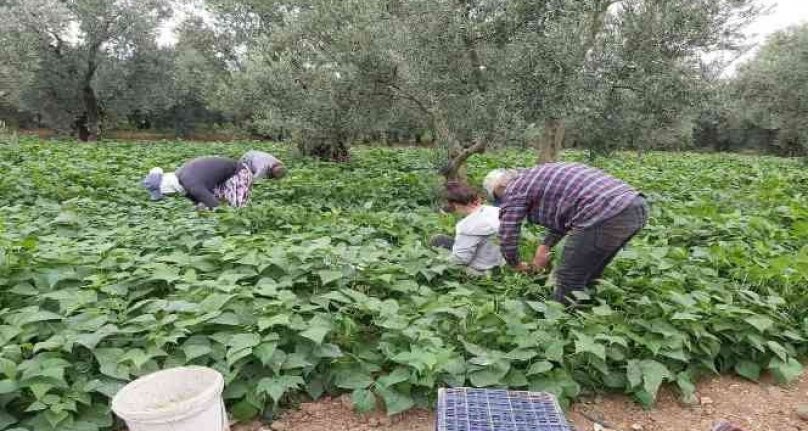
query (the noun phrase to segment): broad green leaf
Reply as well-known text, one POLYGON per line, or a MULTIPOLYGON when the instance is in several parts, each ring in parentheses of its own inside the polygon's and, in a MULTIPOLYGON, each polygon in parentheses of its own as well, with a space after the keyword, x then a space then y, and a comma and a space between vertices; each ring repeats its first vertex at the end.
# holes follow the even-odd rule
POLYGON ((425 372, 433 368, 437 363, 437 357, 433 353, 426 350, 416 347, 411 351, 406 351, 398 354, 391 358, 394 362, 401 364, 410 366, 421 372, 425 372))
POLYGON ((702 318, 701 317, 695 314, 694 314, 687 312, 676 312, 671 318, 671 320, 679 320, 698 321, 702 318))
POLYGON ((244 421, 252 419, 259 413, 258 409, 246 400, 242 400, 232 406, 229 410, 230 413, 234 419, 240 421, 244 421))
POLYGON ((32 403, 28 405, 28 406, 25 410, 26 413, 31 412, 38 412, 47 409, 48 407, 47 405, 40 401, 36 401, 32 403))
POLYGON ((241 321, 239 316, 234 313, 229 312, 225 312, 220 314, 219 316, 215 318, 210 320, 210 323, 215 324, 229 326, 241 326, 241 321))
POLYGON ((223 391, 222 396, 225 400, 239 399, 244 398, 254 385, 248 383, 244 381, 237 381, 225 386, 223 391))
POLYGON ((256 392, 267 394, 277 404, 286 392, 299 388, 305 384, 303 380, 300 376, 284 375, 275 377, 269 378, 264 378, 259 381, 256 387, 256 392))
POLYGON ((59 307, 61 312, 68 315, 80 307, 93 303, 97 301, 97 294, 95 291, 77 290, 72 289, 70 290, 60 290, 44 294, 42 297, 55 300, 59 302, 59 307))
POLYGON ((503 384, 509 388, 518 388, 525 387, 529 385, 526 374, 522 370, 512 368, 503 380, 503 384))
POLYGON ((154 270, 151 274, 150 279, 158 281, 164 281, 167 283, 173 283, 181 278, 177 269, 168 266, 163 264, 156 264, 154 270))
POLYGON ((760 365, 748 360, 743 360, 738 362, 735 366, 735 371, 741 376, 753 381, 757 381, 760 377, 761 369, 760 365))
POLYGON ((30 389, 34 395, 36 399, 41 400, 49 390, 53 388, 53 385, 36 383, 29 386, 29 390, 30 389))
POLYGON ((375 410, 376 406, 376 398, 372 391, 364 389, 355 389, 352 394, 352 399, 354 407, 358 412, 362 413, 366 413, 375 410))
POLYGON ((12 361, 4 358, 0 358, 0 372, 6 377, 11 379, 15 377, 17 372, 17 368, 16 363, 12 361))
POLYGON ((535 376, 530 379, 528 388, 530 391, 543 392, 548 392, 554 395, 560 399, 567 397, 576 397, 580 391, 579 385, 563 370, 553 370, 555 371, 539 376, 535 376))
POLYGON ((4 409, 0 410, 0 430, 4 430, 18 422, 18 420, 4 409))
POLYGON ((343 274, 341 271, 323 270, 317 272, 318 275, 323 285, 327 285, 342 278, 343 274))
POLYGON ((200 309, 205 312, 210 312, 221 311, 225 304, 231 300, 236 296, 234 295, 229 295, 218 293, 213 293, 207 296, 199 305, 200 309))
POLYGON ((300 333, 301 336, 310 340, 319 345, 322 344, 325 337, 331 330, 331 327, 326 325, 321 325, 319 326, 312 326, 300 333))
POLYGON ((51 426, 55 428, 70 417, 69 413, 65 411, 55 412, 51 410, 46 410, 43 414, 46 419, 50 424, 51 426))
POLYGON ((209 340, 205 337, 199 336, 189 338, 183 345, 181 348, 187 361, 191 361, 197 358, 205 356, 213 352, 209 340))
POLYGON ((580 333, 576 335, 575 347, 576 349, 575 354, 586 353, 591 353, 602 360, 606 360, 606 350, 604 345, 597 343, 593 337, 580 333))
POLYGON ((681 372, 677 374, 676 379, 677 385, 682 394, 682 398, 685 403, 691 404, 696 402, 696 387, 690 375, 686 372, 681 372))
POLYGON ((781 361, 777 359, 773 359, 770 363, 768 367, 779 383, 784 384, 792 382, 802 374, 803 370, 802 364, 794 358, 789 358, 785 361, 781 361))
POLYGON ((636 388, 642 383, 642 379, 643 375, 642 370, 640 366, 640 361, 634 360, 629 360, 627 364, 626 374, 628 382, 629 382, 630 388, 636 388))
POLYGON ((767 342, 767 345, 774 354, 783 362, 787 361, 789 357, 789 352, 779 343, 775 341, 771 340, 767 342))
POLYGON ((658 389, 664 380, 669 379, 671 375, 667 368, 662 364, 653 360, 642 360, 639 365, 642 371, 643 383, 643 388, 654 400, 658 389))
POLYGON ((259 331, 263 331, 274 326, 289 326, 290 322, 289 315, 285 314, 280 314, 267 318, 260 318, 258 321, 258 325, 259 331))
POLYGON ((60 320, 64 319, 61 315, 47 311, 41 310, 35 310, 37 311, 21 313, 7 320, 14 326, 21 327, 28 324, 47 321, 60 320))
POLYGON ((342 351, 337 345, 328 343, 317 346, 314 351, 314 355, 319 358, 338 358, 344 356, 342 351))
POLYGON ((411 372, 407 369, 402 367, 398 367, 392 372, 376 379, 376 384, 378 387, 387 388, 392 386, 409 380, 411 376, 411 372))
POLYGON ((279 284, 274 280, 270 278, 262 278, 256 285, 254 290, 255 294, 271 298, 277 297, 279 289, 279 284))
POLYGON ((598 316, 610 316, 614 314, 614 312, 611 307, 607 304, 602 304, 600 305, 592 308, 593 315, 594 314, 598 316))
POLYGON ((123 363, 127 363, 131 364, 133 370, 139 370, 153 357, 149 354, 141 349, 134 348, 136 349, 129 349, 124 355, 119 358, 118 362, 122 364, 123 363))
POLYGON ((248 333, 242 333, 230 336, 227 345, 231 351, 237 351, 257 346, 261 341, 260 337, 256 334, 248 333))
POLYGON ((0 380, 0 395, 9 394, 18 390, 18 385, 15 381, 11 380, 0 380))
POLYGON ((124 387, 126 383, 122 381, 113 380, 109 379, 96 380, 97 384, 93 387, 92 391, 102 394, 111 399, 118 391, 124 387))
POLYGON ((545 349, 545 355, 546 359, 557 362, 562 362, 564 358, 564 342, 559 340, 560 341, 554 341, 547 345, 545 349))
POLYGON ((382 398, 384 402, 387 414, 388 415, 394 415, 402 412, 414 407, 415 403, 411 396, 407 393, 401 392, 391 388, 379 388, 378 393, 382 398))
POLYGON ((351 368, 340 370, 334 374, 335 376, 334 383, 337 387, 345 389, 364 389, 370 386, 374 381, 372 376, 357 369, 351 368))
POLYGON ((482 347, 475 344, 469 342, 463 341, 463 344, 467 352, 478 357, 483 356, 489 356, 490 352, 486 349, 482 347))
POLYGON ((309 379, 305 388, 307 393, 311 399, 319 399, 325 392, 325 385, 322 378, 319 376, 309 379))
POLYGON ((552 370, 554 365, 548 361, 539 361, 532 363, 526 374, 529 376, 533 375, 542 374, 552 370))
POLYGON ((277 343, 273 342, 264 342, 257 346, 258 347, 253 348, 253 352, 259 359, 264 366, 270 365, 272 359, 277 349, 277 343))
POLYGON ((119 333, 119 329, 114 325, 106 325, 92 333, 79 334, 75 339, 76 343, 85 347, 90 350, 95 349, 100 342, 106 338, 119 333))
POLYGON ((503 357, 506 359, 517 361, 526 361, 531 359, 538 355, 538 352, 532 350, 528 350, 516 349, 506 353, 503 357))
POLYGON ((646 407, 649 407, 653 405, 655 401, 655 395, 649 393, 643 389, 640 389, 633 394, 639 403, 646 407))
POLYGON ((485 387, 500 386, 504 378, 510 370, 510 364, 503 362, 477 371, 469 372, 469 378, 473 386, 478 387, 485 387))
POLYGON ((4 345, 9 343, 22 332, 22 328, 12 326, 8 325, 0 325, 0 345, 4 345))
POLYGON ((307 359, 305 355, 301 353, 293 353, 286 356, 283 362, 282 369, 286 370, 302 368, 312 365, 307 359))
POLYGON ((765 316, 760 315, 745 317, 744 321, 748 323, 759 331, 764 333, 774 326, 774 322, 769 318, 765 316))
POLYGON ((99 368, 102 374, 121 380, 129 380, 130 374, 129 367, 125 365, 119 364, 119 360, 125 353, 124 349, 114 348, 99 348, 92 351, 99 364, 99 368))
POLYGON ((229 349, 226 356, 227 363, 230 367, 234 365, 239 361, 251 355, 252 353, 252 348, 246 348, 242 349, 229 349))

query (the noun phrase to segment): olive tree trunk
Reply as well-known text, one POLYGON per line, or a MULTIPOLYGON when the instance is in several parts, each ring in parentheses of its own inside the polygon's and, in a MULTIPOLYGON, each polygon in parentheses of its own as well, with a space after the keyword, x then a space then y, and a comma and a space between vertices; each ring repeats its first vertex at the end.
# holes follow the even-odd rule
POLYGON ((565 126, 563 120, 556 118, 545 120, 544 128, 540 138, 536 144, 536 149, 538 153, 537 164, 540 164, 557 161, 561 153, 565 134, 565 126))
POLYGON ((87 128, 83 131, 79 130, 80 139, 86 141, 97 141, 99 133, 100 111, 98 100, 92 83, 98 67, 97 60, 98 51, 101 45, 101 41, 98 41, 92 45, 89 51, 86 71, 83 78, 81 91, 84 108, 84 115, 86 123, 78 126, 87 128))

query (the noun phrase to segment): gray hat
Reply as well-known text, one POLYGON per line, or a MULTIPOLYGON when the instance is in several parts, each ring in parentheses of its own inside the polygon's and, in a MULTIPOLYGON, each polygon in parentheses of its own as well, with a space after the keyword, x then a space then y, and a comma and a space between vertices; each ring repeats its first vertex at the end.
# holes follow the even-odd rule
POLYGON ((142 183, 144 187, 149 192, 151 200, 156 201, 162 199, 163 195, 161 191, 161 185, 163 173, 162 169, 158 168, 153 168, 149 173, 143 180, 142 183))

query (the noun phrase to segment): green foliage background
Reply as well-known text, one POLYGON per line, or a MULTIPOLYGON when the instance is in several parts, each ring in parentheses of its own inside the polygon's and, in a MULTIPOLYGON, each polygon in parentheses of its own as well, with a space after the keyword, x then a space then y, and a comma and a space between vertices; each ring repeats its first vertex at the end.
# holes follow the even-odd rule
MULTIPOLYGON (((775 158, 652 153, 640 158, 627 152, 601 162, 601 167, 644 190, 652 203, 651 223, 609 269, 591 308, 571 313, 544 301, 551 289, 544 279, 512 274, 470 280, 423 244, 431 233, 450 232, 455 220, 435 212, 435 174, 428 149, 359 149, 351 163, 333 164, 293 158, 289 148, 262 143, 210 144, 171 142, 145 144, 109 142, 93 146, 25 140, 0 146, 0 316, 0 430, 94 430, 112 427, 108 398, 127 381, 161 368, 190 363, 214 367, 226 375, 226 397, 230 412, 240 420, 275 410, 279 405, 332 392, 351 392, 358 410, 372 409, 378 401, 392 414, 417 406, 430 406, 438 385, 503 386, 553 392, 566 402, 585 391, 610 390, 632 393, 642 403, 651 404, 661 383, 676 384, 685 399, 692 398, 695 380, 704 373, 732 372, 754 380, 767 369, 783 382, 794 378, 803 370, 797 359, 808 351, 808 295, 808 172, 798 162, 775 158), (140 179, 152 165, 171 169, 192 156, 212 154, 238 156, 249 148, 271 150, 289 163, 288 178, 257 184, 250 207, 198 215, 182 197, 152 204, 140 187, 140 179)), ((532 152, 490 153, 470 160, 469 173, 477 181, 493 166, 524 166, 533 162, 532 152)), ((539 232, 528 228, 525 252, 534 244, 539 232)))

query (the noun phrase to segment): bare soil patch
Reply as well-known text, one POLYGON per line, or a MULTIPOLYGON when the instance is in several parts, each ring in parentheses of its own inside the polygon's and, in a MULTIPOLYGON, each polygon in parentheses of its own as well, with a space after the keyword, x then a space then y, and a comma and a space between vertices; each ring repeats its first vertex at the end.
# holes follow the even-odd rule
MULTIPOLYGON (((591 431, 596 429, 593 418, 616 431, 709 431, 718 420, 727 420, 747 431, 808 431, 808 421, 799 418, 796 412, 798 406, 808 404, 808 372, 795 383, 786 387, 777 386, 768 381, 756 383, 733 376, 718 376, 702 380, 698 387, 699 403, 692 405, 681 404, 677 393, 672 388, 665 388, 660 394, 657 405, 652 409, 644 409, 627 396, 612 394, 581 401, 573 406, 568 416, 578 431, 591 431)), ((315 402, 301 404, 298 409, 288 411, 272 424, 251 423, 236 426, 234 431, 432 431, 436 425, 432 411, 416 410, 390 417, 380 412, 369 415, 357 415, 352 411, 349 397, 327 398, 315 402)))

